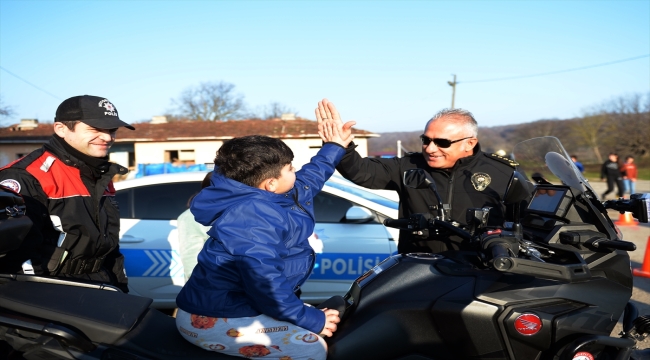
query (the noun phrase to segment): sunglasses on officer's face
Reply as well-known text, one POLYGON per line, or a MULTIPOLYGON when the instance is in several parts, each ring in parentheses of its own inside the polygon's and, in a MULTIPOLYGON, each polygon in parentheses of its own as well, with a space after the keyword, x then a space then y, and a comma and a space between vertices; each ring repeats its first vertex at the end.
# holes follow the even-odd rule
POLYGON ((419 136, 423 146, 429 146, 432 141, 438 148, 448 148, 453 144, 455 143, 463 140, 472 138, 472 136, 456 140, 452 140, 437 138, 429 138, 423 134, 419 136))

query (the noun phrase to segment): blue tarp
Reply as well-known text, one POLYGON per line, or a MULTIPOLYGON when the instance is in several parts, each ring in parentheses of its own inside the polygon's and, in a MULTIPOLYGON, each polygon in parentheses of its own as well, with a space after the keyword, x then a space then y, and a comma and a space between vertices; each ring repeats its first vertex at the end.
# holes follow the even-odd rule
POLYGON ((160 163, 156 164, 137 164, 137 171, 134 178, 139 178, 145 176, 161 174, 170 173, 174 173, 194 171, 207 171, 207 167, 205 164, 185 165, 175 166, 170 163, 160 163))

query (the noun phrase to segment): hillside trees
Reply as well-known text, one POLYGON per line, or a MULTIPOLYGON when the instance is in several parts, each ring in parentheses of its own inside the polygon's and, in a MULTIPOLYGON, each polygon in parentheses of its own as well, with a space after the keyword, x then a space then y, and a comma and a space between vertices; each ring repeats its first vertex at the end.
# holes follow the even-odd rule
MULTIPOLYGON (((618 97, 595 106, 583 112, 582 116, 565 120, 543 120, 515 125, 479 128, 479 138, 482 150, 492 152, 502 149, 508 152, 520 141, 541 136, 554 136, 560 139, 566 150, 571 154, 577 154, 584 163, 602 163, 608 152, 616 152, 623 157, 631 155, 640 160, 650 157, 650 93, 636 93, 618 97)), ((413 151, 420 151, 421 147, 417 138, 420 132, 383 133, 381 138, 369 139, 370 152, 381 152, 395 151, 396 140, 401 140, 403 145, 413 151)))
POLYGON ((642 157, 650 154, 650 93, 644 96, 640 94, 634 94, 615 99, 608 104, 608 116, 613 125, 615 145, 614 148, 620 155, 625 156, 630 155, 638 157, 642 157))
POLYGON ((607 133, 612 130, 612 125, 609 121, 607 114, 603 112, 598 113, 587 114, 580 118, 573 120, 569 123, 570 134, 567 136, 569 140, 573 140, 575 145, 587 147, 592 150, 598 162, 602 164, 603 158, 599 148, 603 145, 603 141, 607 139, 607 133))

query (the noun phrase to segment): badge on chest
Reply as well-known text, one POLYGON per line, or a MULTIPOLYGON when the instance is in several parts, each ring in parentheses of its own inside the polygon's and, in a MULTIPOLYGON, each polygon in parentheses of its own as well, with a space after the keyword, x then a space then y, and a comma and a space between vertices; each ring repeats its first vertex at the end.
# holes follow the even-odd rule
POLYGON ((480 173, 476 173, 471 176, 471 182, 474 188, 478 191, 482 191, 486 189, 487 187, 491 182, 491 178, 488 174, 479 172, 480 173))

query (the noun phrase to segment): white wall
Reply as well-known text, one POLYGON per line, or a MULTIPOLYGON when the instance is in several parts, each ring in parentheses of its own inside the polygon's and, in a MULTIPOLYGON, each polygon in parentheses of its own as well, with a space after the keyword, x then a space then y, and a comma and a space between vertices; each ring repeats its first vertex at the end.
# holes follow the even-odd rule
POLYGON ((109 161, 120 165, 127 168, 129 167, 129 153, 127 152, 111 152, 113 153, 109 153, 109 161))
POLYGON ((18 158, 17 155, 20 154, 26 155, 37 149, 42 147, 42 144, 2 144, 0 147, 0 167, 12 162, 18 158))
POLYGON ((140 164, 161 163, 165 162, 165 151, 186 150, 194 150, 195 156, 195 161, 197 164, 204 163, 213 163, 216 152, 223 142, 214 140, 212 141, 186 141, 139 143, 134 143, 135 159, 136 164, 140 164))
MULTIPOLYGON (((181 141, 169 142, 135 143, 134 146, 136 164, 161 163, 165 162, 165 151, 184 150, 194 150, 197 164, 202 163, 212 164, 217 151, 223 143, 223 141, 210 141, 202 140, 200 141, 181 141)), ((293 165, 298 169, 308 162, 318 151, 322 145, 321 139, 285 138, 283 140, 292 150, 294 154, 294 158, 293 165)), ((358 145, 357 150, 362 157, 367 157, 367 139, 355 139, 355 144, 358 145)))

